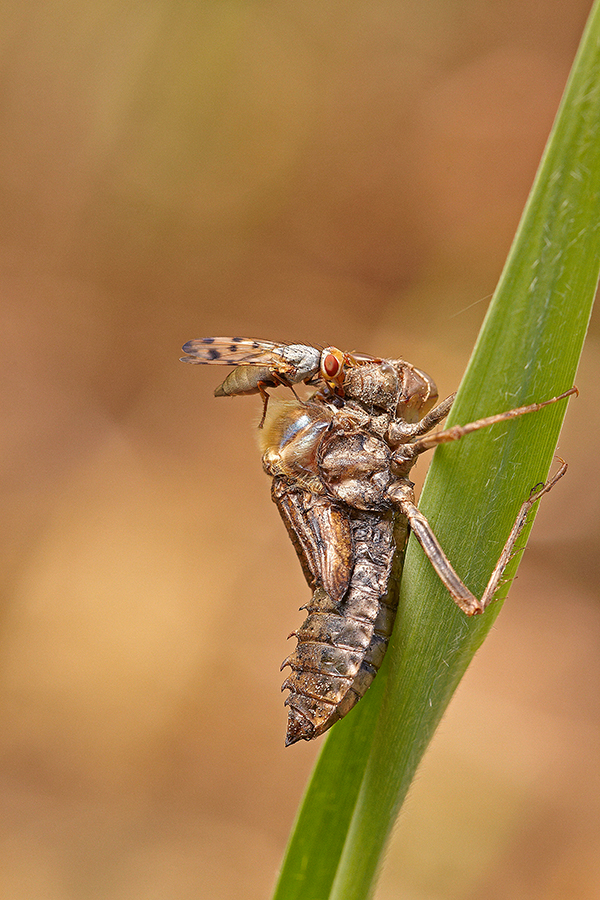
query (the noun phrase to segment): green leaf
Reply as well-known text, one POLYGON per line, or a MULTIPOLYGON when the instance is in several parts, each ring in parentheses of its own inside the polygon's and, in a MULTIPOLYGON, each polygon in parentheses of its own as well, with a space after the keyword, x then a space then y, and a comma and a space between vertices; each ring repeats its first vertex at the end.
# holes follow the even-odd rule
MULTIPOLYGON (((371 895, 389 834, 418 764, 466 668, 500 611, 501 603, 494 603, 481 618, 469 619, 455 607, 417 543, 411 537, 402 580, 398 620, 383 668, 365 698, 347 718, 335 726, 325 743, 295 825, 274 900, 364 900, 371 895)), ((549 142, 506 265, 453 408, 449 424, 463 423, 517 406, 558 395, 573 384, 598 281, 600 249, 600 0, 594 5, 549 142)), ((436 450, 420 503, 445 551, 468 586, 480 596, 522 502, 548 474, 566 407, 566 400, 538 412, 491 427, 436 450)), ((506 572, 509 579, 516 571, 516 558, 506 572)), ((519 543, 523 547, 532 515, 519 543)))

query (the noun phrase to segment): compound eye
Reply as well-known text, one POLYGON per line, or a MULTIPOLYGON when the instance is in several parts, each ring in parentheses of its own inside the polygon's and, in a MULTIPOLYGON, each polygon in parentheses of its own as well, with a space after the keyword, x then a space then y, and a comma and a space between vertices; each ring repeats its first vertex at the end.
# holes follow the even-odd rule
POLYGON ((321 369, 323 376, 327 379, 337 379, 342 371, 344 362, 344 354, 336 348, 331 347, 325 349, 322 354, 321 361, 321 369))

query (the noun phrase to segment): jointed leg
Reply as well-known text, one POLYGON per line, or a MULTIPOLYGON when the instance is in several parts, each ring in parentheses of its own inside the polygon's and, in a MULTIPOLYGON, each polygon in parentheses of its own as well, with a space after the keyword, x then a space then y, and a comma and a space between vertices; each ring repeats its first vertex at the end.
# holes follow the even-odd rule
POLYGON ((567 464, 561 460, 561 466, 557 473, 546 483, 536 487, 528 499, 523 503, 507 540, 480 600, 471 592, 457 574, 441 547, 431 528, 430 524, 416 506, 410 493, 399 484, 397 492, 392 491, 392 498, 400 510, 408 519, 411 528, 440 579, 446 587, 457 605, 468 615, 480 614, 494 598, 505 569, 514 552, 515 545, 529 512, 536 502, 555 485, 567 470, 567 464))
MULTIPOLYGON (((578 394, 577 388, 573 387, 567 391, 546 401, 512 409, 499 414, 482 418, 462 426, 453 426, 440 432, 426 436, 414 441, 410 445, 417 454, 433 448, 439 444, 457 440, 471 433, 494 424, 512 419, 528 413, 537 411, 547 406, 574 394, 578 394)), ((436 412, 435 408, 432 413, 436 412)))
POLYGON ((265 388, 280 385, 284 385, 290 389, 299 403, 304 403, 296 392, 292 383, 281 375, 273 371, 270 381, 258 381, 257 386, 258 391, 263 401, 263 413, 258 427, 263 429, 270 397, 265 388))

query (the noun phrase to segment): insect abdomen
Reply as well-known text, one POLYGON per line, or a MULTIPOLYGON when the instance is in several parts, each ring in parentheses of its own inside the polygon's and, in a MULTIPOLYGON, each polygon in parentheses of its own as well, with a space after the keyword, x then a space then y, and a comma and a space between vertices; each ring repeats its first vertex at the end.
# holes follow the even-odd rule
POLYGON ((259 393, 259 383, 266 386, 275 386, 276 382, 273 379, 271 371, 268 367, 263 367, 244 365, 240 365, 233 369, 221 384, 214 391, 215 396, 229 396, 259 393))
MULTIPOLYGON (((385 653, 394 622, 397 600, 394 590, 388 592, 395 547, 394 524, 391 514, 351 511, 351 524, 355 551, 354 564, 348 588, 341 601, 334 602, 322 587, 317 587, 310 602, 306 619, 296 634, 298 645, 281 667, 288 665, 293 669, 282 688, 291 690, 285 704, 289 707, 286 746, 301 739, 310 740, 320 735, 346 714, 364 694, 376 675, 385 653)), ((405 545, 401 536, 400 553, 405 545)))

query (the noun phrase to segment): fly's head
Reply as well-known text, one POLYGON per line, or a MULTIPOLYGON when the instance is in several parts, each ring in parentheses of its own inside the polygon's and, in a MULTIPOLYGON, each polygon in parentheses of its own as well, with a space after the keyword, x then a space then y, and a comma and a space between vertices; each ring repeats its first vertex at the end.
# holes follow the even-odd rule
POLYGON ((347 361, 347 355, 337 348, 333 347, 327 347, 322 351, 320 360, 319 371, 319 377, 334 393, 339 394, 344 378, 344 374, 347 361))
POLYGON ((318 369, 311 377, 305 379, 305 383, 319 386, 317 393, 313 395, 311 399, 331 404, 339 408, 343 407, 344 389, 344 384, 347 372, 349 368, 360 363, 353 355, 344 352, 333 346, 328 346, 321 351, 318 369))

